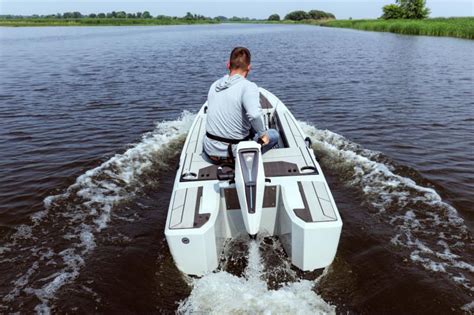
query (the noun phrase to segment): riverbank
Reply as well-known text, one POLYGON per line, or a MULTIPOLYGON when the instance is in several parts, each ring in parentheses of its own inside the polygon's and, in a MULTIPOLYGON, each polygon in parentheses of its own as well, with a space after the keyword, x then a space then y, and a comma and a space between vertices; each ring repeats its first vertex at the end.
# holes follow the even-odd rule
POLYGON ((38 18, 0 19, 0 26, 13 27, 54 26, 112 26, 143 25, 178 25, 201 24, 235 23, 256 24, 299 24, 316 25, 326 27, 349 28, 360 30, 369 31, 388 32, 409 35, 416 35, 437 36, 454 37, 468 39, 474 39, 474 17, 465 17, 461 18, 437 18, 421 20, 336 20, 332 19, 318 20, 304 20, 298 21, 284 20, 278 21, 256 20, 226 21, 222 21, 215 19, 156 18, 146 19, 135 18, 131 19, 127 18, 80 18, 72 19, 38 18))
POLYGON ((145 19, 111 18, 88 18, 66 19, 33 18, 23 18, 19 19, 0 19, 0 26, 13 27, 56 26, 116 26, 139 25, 177 25, 200 24, 216 24, 220 21, 209 19, 199 19, 194 20, 182 19, 181 18, 177 19, 170 18, 170 19, 145 19))
POLYGON ((327 27, 350 28, 360 30, 398 33, 408 35, 416 35, 439 36, 453 37, 469 39, 474 39, 474 17, 467 17, 465 18, 436 18, 421 20, 330 20, 330 21, 307 23, 310 24, 315 24, 327 27))

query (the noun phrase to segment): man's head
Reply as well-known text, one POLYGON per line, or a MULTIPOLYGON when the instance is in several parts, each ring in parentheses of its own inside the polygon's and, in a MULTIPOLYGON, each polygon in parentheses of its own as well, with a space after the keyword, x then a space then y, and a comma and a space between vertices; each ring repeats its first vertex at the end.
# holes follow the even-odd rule
POLYGON ((227 67, 231 73, 240 74, 246 77, 251 69, 251 56, 250 52, 247 48, 243 47, 237 47, 232 50, 229 61, 227 67))

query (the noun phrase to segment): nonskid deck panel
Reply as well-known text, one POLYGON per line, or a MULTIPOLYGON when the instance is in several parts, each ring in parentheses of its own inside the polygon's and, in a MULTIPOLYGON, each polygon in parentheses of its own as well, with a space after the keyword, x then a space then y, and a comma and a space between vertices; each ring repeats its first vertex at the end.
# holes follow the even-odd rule
MULTIPOLYGON (((227 211, 228 210, 240 210, 240 204, 238 199, 237 190, 234 188, 224 188, 223 190, 225 201, 227 211)), ((276 196, 277 186, 266 186, 264 191, 263 208, 274 208, 276 205, 276 196)))
POLYGON ((296 215, 305 222, 318 222, 337 221, 337 217, 327 194, 324 184, 320 182, 303 182, 299 181, 298 186, 299 192, 303 202, 304 208, 293 209, 296 215))
POLYGON ((171 211, 170 229, 180 229, 199 228, 209 221, 210 217, 210 213, 199 213, 201 205, 201 201, 203 194, 203 186, 195 187, 177 190, 174 195, 173 203, 171 211))

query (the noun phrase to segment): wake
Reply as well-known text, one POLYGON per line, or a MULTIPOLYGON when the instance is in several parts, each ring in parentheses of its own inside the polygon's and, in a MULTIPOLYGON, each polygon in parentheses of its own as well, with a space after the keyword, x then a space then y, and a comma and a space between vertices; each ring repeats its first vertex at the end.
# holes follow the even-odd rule
MULTIPOLYGON (((81 175, 63 194, 47 197, 44 201, 44 210, 33 215, 31 224, 19 226, 8 242, 0 247, 0 267, 6 269, 15 264, 23 271, 14 275, 9 275, 11 288, 2 298, 0 310, 13 312, 18 306, 18 299, 33 298, 39 301, 35 306, 36 313, 50 313, 54 308, 52 302, 62 287, 76 279, 85 265, 87 256, 96 248, 96 237, 115 219, 113 211, 115 206, 132 198, 144 187, 158 178, 151 179, 146 176, 150 172, 156 175, 169 159, 180 151, 180 146, 194 119, 194 115, 184 112, 179 120, 159 122, 154 131, 143 135, 142 140, 121 154, 116 155, 97 167, 81 175)), ((446 274, 457 284, 470 292, 474 291, 472 284, 474 267, 465 257, 466 253, 472 250, 472 237, 455 208, 445 202, 433 188, 421 186, 408 176, 396 172, 397 166, 381 153, 367 150, 337 134, 326 130, 320 130, 309 124, 301 123, 302 128, 313 141, 313 147, 325 168, 330 168, 350 185, 359 189, 367 201, 378 211, 377 215, 394 228, 391 244, 410 249, 409 259, 427 270, 446 274)), ((278 288, 269 289, 265 277, 265 266, 262 262, 258 243, 250 243, 245 272, 240 277, 222 270, 194 281, 192 295, 179 306, 180 313, 220 313, 224 311, 236 313, 335 313, 335 307, 325 302, 314 290, 319 281, 299 280, 296 276, 278 288)), ((285 272, 291 267, 283 266, 285 272)))
POLYGON ((1 259, 0 264, 11 264, 20 261, 25 267, 25 271, 11 281, 13 288, 2 299, 1 309, 13 310, 11 305, 22 293, 37 298, 40 302, 35 308, 36 313, 51 313, 51 302, 62 287, 77 278, 86 263, 86 258, 96 247, 95 237, 108 226, 115 206, 134 197, 146 183, 146 174, 151 171, 155 172, 166 165, 166 161, 169 156, 176 154, 176 150, 189 129, 194 119, 194 114, 184 112, 179 120, 159 122, 154 131, 144 134, 141 141, 121 154, 117 154, 99 166, 84 173, 62 194, 48 197, 44 199, 44 210, 32 215, 32 224, 19 226, 9 242, 0 249, 1 259), (46 276, 42 274, 42 270, 50 270, 46 276), (33 282, 32 278, 41 278, 33 282), (67 242, 65 246, 60 244, 67 242))
POLYGON ((474 270, 474 265, 465 259, 465 254, 473 249, 472 238, 467 227, 455 208, 444 201, 435 189, 417 184, 409 175, 399 174, 396 170, 398 166, 381 153, 365 149, 337 134, 327 130, 320 130, 309 124, 300 122, 304 132, 313 139, 313 148, 322 162, 324 168, 330 168, 345 180, 348 185, 358 188, 369 203, 378 211, 377 215, 395 228, 391 241, 392 245, 407 248, 411 251, 409 258, 413 262, 420 265, 427 270, 447 274, 452 281, 469 291, 474 291, 472 281, 474 270))
MULTIPOLYGON (((335 314, 336 308, 323 300, 314 290, 323 275, 315 281, 303 280, 287 283, 277 289, 269 289, 265 277, 265 267, 261 255, 260 247, 263 237, 258 240, 247 240, 248 246, 247 265, 241 277, 232 274, 224 270, 208 274, 191 282, 193 289, 189 297, 180 303, 177 314, 308 314, 335 314)), ((226 260, 232 257, 225 257, 226 260)))

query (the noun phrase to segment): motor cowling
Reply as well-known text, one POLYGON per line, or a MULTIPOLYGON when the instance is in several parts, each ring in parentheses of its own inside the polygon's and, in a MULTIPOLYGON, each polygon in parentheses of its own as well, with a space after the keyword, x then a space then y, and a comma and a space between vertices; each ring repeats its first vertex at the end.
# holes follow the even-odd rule
POLYGON ((255 235, 259 232, 261 220, 265 185, 265 177, 260 144, 253 141, 243 141, 238 144, 235 156, 235 183, 243 219, 246 229, 249 235, 255 235))

